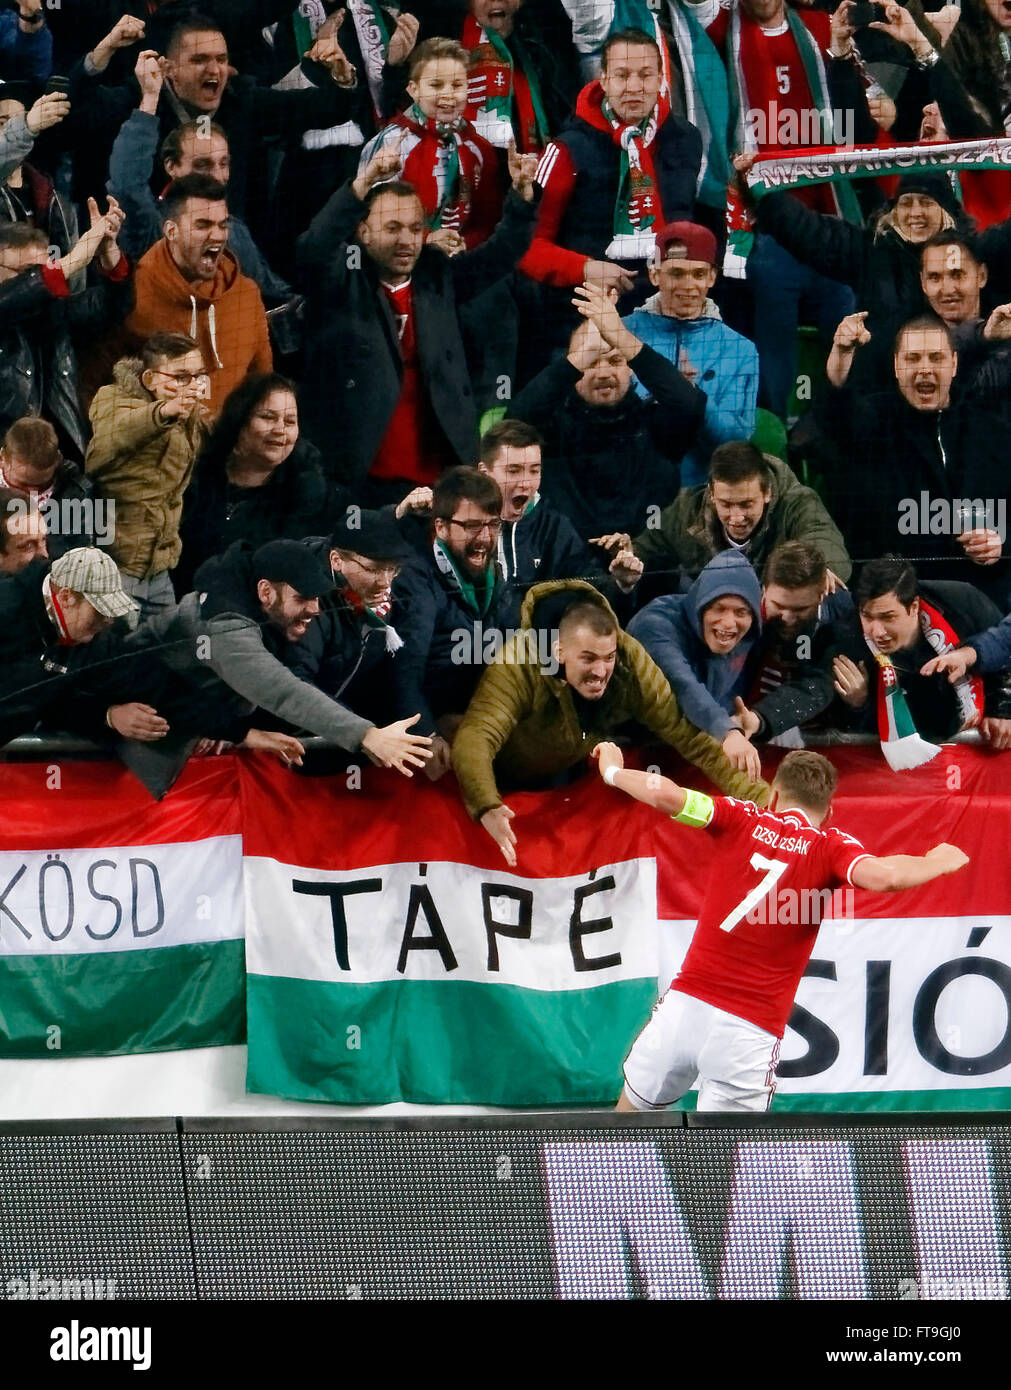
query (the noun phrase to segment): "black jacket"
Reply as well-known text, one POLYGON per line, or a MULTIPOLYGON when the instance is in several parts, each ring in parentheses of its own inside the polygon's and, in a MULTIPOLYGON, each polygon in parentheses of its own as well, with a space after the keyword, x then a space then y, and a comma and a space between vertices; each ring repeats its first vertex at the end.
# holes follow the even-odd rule
MULTIPOLYGON (((795 258, 829 278, 851 286, 855 291, 857 309, 869 311, 866 326, 871 335, 871 343, 859 356, 854 367, 858 380, 868 384, 892 357, 892 341, 901 324, 918 312, 929 309, 920 284, 920 246, 903 240, 894 230, 855 226, 831 215, 815 212, 788 193, 774 191, 757 202, 757 229, 770 235, 795 258)), ((1011 221, 990 226, 974 240, 974 253, 981 262, 999 269, 1011 253, 1011 221)), ((987 309, 994 307, 999 300, 986 298, 987 309)))
POLYGON ((827 389, 816 402, 816 419, 832 464, 824 480, 825 501, 844 533, 851 554, 859 561, 892 552, 931 563, 924 577, 966 580, 987 590, 1006 581, 1007 561, 986 567, 970 564, 955 537, 955 499, 979 499, 994 503, 992 521, 998 521, 997 504, 1008 495, 1007 437, 1011 426, 1007 410, 982 406, 953 394, 951 407, 943 411, 920 411, 907 404, 894 383, 887 389, 868 393, 855 388, 827 389), (935 529, 930 531, 930 505, 937 502, 935 529))
POLYGON ((49 563, 36 561, 18 574, 0 580, 0 746, 42 724, 48 728, 76 732, 101 741, 112 741, 104 719, 109 705, 138 700, 153 703, 161 683, 144 670, 143 664, 130 661, 125 649, 126 625, 120 622, 88 643, 61 647, 58 630, 46 611, 42 585, 49 563))
POLYGON ((493 659, 501 643, 501 635, 509 615, 509 589, 498 580, 485 613, 480 615, 465 597, 454 574, 444 574, 435 561, 432 544, 425 553, 408 562, 395 581, 390 621, 405 642, 394 661, 394 683, 397 718, 405 718, 420 712, 421 719, 412 732, 429 735, 435 732, 436 721, 443 715, 464 713, 487 662, 493 659))
MULTIPOLYGON (((346 585, 340 579, 334 591, 320 599, 320 615, 314 620, 305 636, 290 646, 283 659, 290 670, 354 711, 382 725, 389 722, 393 712, 392 688, 395 655, 388 650, 385 630, 367 623, 346 598, 346 585)), ((328 564, 329 540, 307 542, 319 555, 323 564, 328 564)))
POLYGON ((273 539, 298 539, 330 522, 336 501, 329 495, 320 469, 318 449, 301 437, 288 459, 277 468, 266 483, 259 488, 237 489, 229 484, 224 463, 212 453, 213 438, 197 463, 185 496, 181 525, 182 557, 172 576, 179 597, 190 591, 196 569, 208 558, 222 553, 237 540, 247 541, 253 550, 273 539))
POLYGON ((102 278, 80 293, 61 298, 49 291, 40 268, 33 267, 0 284, 0 432, 15 420, 29 414, 44 414, 63 432, 63 443, 74 446, 82 460, 89 434, 80 407, 77 390, 78 365, 73 341, 94 338, 130 312, 133 299, 132 279, 113 282, 102 278))
POLYGON ((772 623, 765 621, 759 641, 757 685, 746 701, 761 722, 752 742, 764 743, 793 728, 823 722, 819 717, 833 704, 834 692, 832 669, 833 643, 833 626, 853 612, 852 596, 845 590, 839 590, 822 600, 813 630, 785 635, 772 623), (778 685, 768 677, 775 671, 782 679, 778 685))
MULTIPOLYGON (((47 11, 47 24, 55 38, 55 73, 67 72, 73 62, 97 44, 125 13, 145 22, 144 47, 163 54, 172 27, 195 10, 220 24, 228 43, 230 62, 241 71, 246 71, 249 59, 262 47, 261 31, 267 25, 290 16, 293 7, 289 0, 177 0, 162 0, 153 14, 148 0, 87 0, 86 4, 55 6, 47 11)), ((132 74, 138 50, 135 45, 115 52, 103 77, 107 83, 122 83, 132 74)))
POLYGON ((500 535, 499 562, 504 584, 508 589, 507 626, 519 628, 522 603, 528 590, 533 584, 553 579, 587 578, 601 568, 567 517, 541 497, 534 509, 517 522, 505 522, 500 535))
MULTIPOLYGON (((565 146, 576 169, 576 182, 568 201, 556 239, 559 245, 593 259, 603 259, 614 234, 614 203, 621 181, 622 152, 615 143, 610 130, 601 129, 575 114, 556 141, 565 146)), ((672 112, 659 126, 653 153, 661 207, 667 221, 692 220, 702 154, 702 139, 697 128, 672 112)))
MULTIPOLYGON (((955 690, 944 673, 929 677, 919 676, 922 665, 937 654, 921 636, 912 650, 889 654, 897 673, 917 732, 928 741, 944 741, 959 731, 963 722, 955 690)), ((920 595, 946 619, 960 642, 999 622, 1002 615, 994 603, 970 584, 950 581, 920 582, 920 595)), ((829 634, 829 655, 844 654, 856 663, 864 662, 871 680, 870 698, 862 708, 855 711, 836 699, 833 709, 833 725, 872 732, 877 730, 876 662, 863 637, 859 616, 856 612, 832 625, 829 634)), ((984 677, 984 713, 990 717, 1011 718, 1011 673, 1006 669, 984 677)))
MULTIPOLYGON (((326 70, 311 64, 314 75, 318 74, 320 85, 300 90, 278 91, 260 86, 247 75, 231 76, 213 120, 224 129, 228 137, 231 160, 228 193, 229 210, 250 220, 265 200, 265 189, 256 184, 266 179, 266 171, 259 168, 265 139, 272 136, 292 136, 313 128, 325 128, 347 119, 352 93, 333 82, 326 70)), ((70 97, 74 112, 75 147, 79 152, 78 183, 93 188, 105 186, 108 175, 108 157, 117 132, 139 104, 140 90, 134 78, 120 86, 110 86, 87 76, 81 60, 70 73, 70 97)), ((158 106, 161 139, 180 122, 168 88, 163 86, 158 106)), ((154 183, 164 182, 160 164, 152 172, 154 183)))
MULTIPOLYGON (((297 243, 298 260, 309 305, 303 399, 304 428, 323 453, 324 469, 357 495, 380 446, 400 396, 403 367, 397 329, 373 261, 351 238, 365 211, 347 183, 332 196, 297 243)), ((509 193, 503 219, 492 236, 479 247, 451 259, 435 248, 423 247, 412 280, 420 368, 436 418, 447 441, 447 464, 472 463, 476 449, 477 415, 456 309, 511 272, 529 245, 536 207, 509 193)))
POLYGON ((282 630, 267 618, 258 599, 252 546, 240 540, 199 567, 194 579, 196 588, 173 609, 142 624, 130 639, 129 648, 156 660, 168 685, 163 710, 174 730, 239 741, 265 710, 293 727, 332 738, 344 747, 357 750, 371 725, 325 695, 310 682, 297 677, 286 664, 290 644, 282 630))
POLYGON ((673 365, 645 344, 629 364, 652 397, 646 401, 631 388, 616 407, 589 406, 574 390, 581 373, 563 356, 548 365, 514 398, 507 415, 533 424, 546 438, 543 496, 567 517, 583 540, 619 530, 636 536, 651 517, 648 508, 665 506, 679 490, 679 461, 694 442, 705 415, 705 393, 689 383, 673 365))

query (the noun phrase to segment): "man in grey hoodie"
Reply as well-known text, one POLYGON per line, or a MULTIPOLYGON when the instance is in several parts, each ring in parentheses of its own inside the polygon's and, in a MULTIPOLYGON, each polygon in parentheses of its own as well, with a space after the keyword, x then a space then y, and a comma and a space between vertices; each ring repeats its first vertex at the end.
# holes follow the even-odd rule
POLYGON ((293 726, 327 738, 352 752, 362 751, 374 762, 412 776, 412 767, 425 767, 432 739, 407 732, 419 714, 379 729, 288 669, 283 660, 288 645, 303 637, 319 613, 319 599, 333 589, 333 580, 306 546, 291 540, 274 540, 254 551, 246 542, 237 542, 224 553, 205 562, 194 577, 198 590, 187 595, 172 613, 155 618, 141 627, 129 642, 130 652, 149 647, 176 678, 170 694, 182 714, 165 705, 174 729, 184 724, 220 739, 251 725, 256 710, 266 711, 293 726))

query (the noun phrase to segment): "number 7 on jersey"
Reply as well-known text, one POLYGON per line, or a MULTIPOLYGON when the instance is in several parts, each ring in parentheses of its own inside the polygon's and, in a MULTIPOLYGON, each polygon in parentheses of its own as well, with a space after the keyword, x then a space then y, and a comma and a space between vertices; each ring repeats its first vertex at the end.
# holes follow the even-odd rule
POLYGON ((765 871, 763 877, 748 893, 733 911, 726 916, 719 924, 720 929, 729 932, 770 892, 790 865, 786 862, 769 859, 756 852, 751 857, 749 862, 752 868, 765 871))

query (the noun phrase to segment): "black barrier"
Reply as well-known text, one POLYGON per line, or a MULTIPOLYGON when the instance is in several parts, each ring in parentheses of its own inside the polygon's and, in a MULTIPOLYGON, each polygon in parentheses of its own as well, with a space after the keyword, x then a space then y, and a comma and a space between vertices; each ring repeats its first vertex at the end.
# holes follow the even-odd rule
POLYGON ((325 1122, 192 1121, 0 1127, 0 1296, 8 1300, 109 1299, 776 1299, 1003 1300, 1011 1287, 1011 1128, 976 1117, 845 1118, 620 1116, 610 1113, 506 1118, 325 1122))

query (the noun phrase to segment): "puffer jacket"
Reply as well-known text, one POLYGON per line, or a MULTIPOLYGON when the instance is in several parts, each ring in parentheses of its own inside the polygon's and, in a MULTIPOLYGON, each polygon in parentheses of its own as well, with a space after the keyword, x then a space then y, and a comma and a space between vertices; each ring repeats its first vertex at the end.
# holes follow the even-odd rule
MULTIPOLYGON (((763 456, 773 475, 771 498, 749 540, 746 556, 760 575, 771 552, 781 542, 801 539, 819 548, 829 569, 845 582, 851 574, 852 566, 843 537, 816 492, 801 483, 788 465, 770 455, 763 456)), ((693 580, 715 555, 731 547, 709 499, 707 485, 683 489, 661 513, 658 528, 642 530, 632 543, 635 554, 649 566, 679 568, 683 580, 693 580)))
POLYGON ((114 366, 114 384, 100 388, 89 410, 93 433, 84 466, 102 496, 115 502, 116 514, 115 538, 108 548, 122 572, 137 579, 148 579, 172 569, 180 559, 182 547, 179 532, 185 491, 209 429, 202 411, 185 418, 163 417, 160 407, 141 382, 143 366, 140 358, 123 358, 114 366))
POLYGON ((591 750, 629 720, 636 720, 694 764, 724 792, 765 805, 769 787, 734 771, 717 743, 684 718, 664 676, 639 643, 619 628, 617 664, 603 695, 593 706, 591 727, 582 726, 572 690, 562 674, 550 674, 543 660, 545 642, 569 602, 584 595, 613 612, 592 586, 576 579, 536 585, 528 594, 522 612, 523 631, 513 635, 495 661, 486 668, 453 742, 453 765, 467 810, 475 820, 502 804, 496 779, 515 786, 548 778, 587 758, 591 750))

